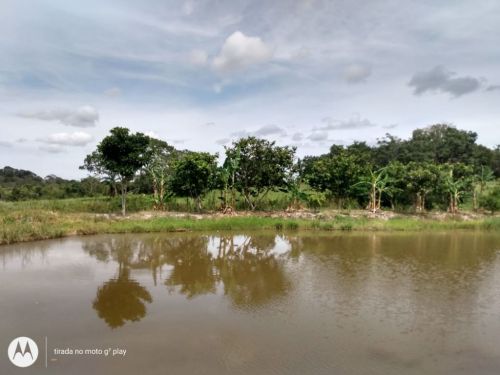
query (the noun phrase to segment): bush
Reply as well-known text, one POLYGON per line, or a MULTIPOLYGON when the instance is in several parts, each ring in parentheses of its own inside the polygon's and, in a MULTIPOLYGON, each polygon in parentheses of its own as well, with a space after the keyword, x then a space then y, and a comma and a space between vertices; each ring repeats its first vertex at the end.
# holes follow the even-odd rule
POLYGON ((479 201, 480 206, 485 209, 490 211, 493 215, 496 211, 500 210, 500 186, 496 186, 496 187, 492 189, 489 193, 481 197, 479 201))
POLYGON ((307 195, 307 204, 309 208, 317 210, 318 209, 324 205, 326 201, 326 197, 325 193, 313 191, 307 195))

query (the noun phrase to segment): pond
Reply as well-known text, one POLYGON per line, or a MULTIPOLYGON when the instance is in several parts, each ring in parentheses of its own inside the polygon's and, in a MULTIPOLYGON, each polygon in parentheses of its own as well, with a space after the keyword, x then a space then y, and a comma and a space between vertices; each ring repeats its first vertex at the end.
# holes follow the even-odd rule
POLYGON ((456 232, 422 233, 333 233, 303 232, 279 234, 272 232, 197 234, 139 234, 78 237, 0 247, 0 374, 14 374, 18 371, 29 374, 327 374, 491 374, 500 372, 500 232, 456 232), (12 339, 21 336, 31 337, 38 346, 38 360, 30 367, 19 371, 7 358, 7 348, 12 339))

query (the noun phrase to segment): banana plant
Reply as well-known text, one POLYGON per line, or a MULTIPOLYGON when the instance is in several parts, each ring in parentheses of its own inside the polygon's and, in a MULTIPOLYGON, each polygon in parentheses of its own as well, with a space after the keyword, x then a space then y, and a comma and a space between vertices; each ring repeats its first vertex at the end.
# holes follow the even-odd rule
POLYGON ((363 178, 357 183, 352 186, 355 187, 360 185, 369 186, 369 202, 368 209, 374 213, 380 209, 381 203, 381 199, 382 193, 387 192, 391 190, 391 182, 389 177, 386 172, 386 167, 374 171, 371 167, 368 171, 368 175, 363 178))

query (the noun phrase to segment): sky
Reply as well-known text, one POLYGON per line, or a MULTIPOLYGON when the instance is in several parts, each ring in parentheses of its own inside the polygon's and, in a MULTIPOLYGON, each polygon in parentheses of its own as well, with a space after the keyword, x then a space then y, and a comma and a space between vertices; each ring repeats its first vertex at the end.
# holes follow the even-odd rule
POLYGON ((356 140, 374 144, 387 133, 403 138, 409 138, 413 130, 438 123, 449 123, 459 128, 478 132, 478 143, 491 147, 500 143, 500 2, 496 0, 417 0, 308 0, 286 1, 232 0, 228 1, 92 0, 81 1, 53 0, 0 0, 0 165, 31 170, 42 176, 53 174, 66 178, 82 178, 87 174, 77 168, 113 126, 124 126, 164 140, 178 148, 223 153, 225 145, 242 136, 253 135, 297 147, 297 156, 316 155, 326 152, 333 143, 346 145, 356 140))

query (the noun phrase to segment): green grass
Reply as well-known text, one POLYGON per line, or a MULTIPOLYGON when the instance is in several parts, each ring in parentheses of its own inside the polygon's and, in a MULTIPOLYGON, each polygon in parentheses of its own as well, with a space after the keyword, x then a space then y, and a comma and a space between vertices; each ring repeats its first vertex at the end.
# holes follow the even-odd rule
MULTIPOLYGON (((148 219, 131 217, 123 218, 116 216, 107 217, 89 213, 60 212, 43 208, 26 208, 22 206, 10 211, 3 205, 0 210, 0 244, 55 238, 73 235, 82 235, 106 233, 163 232, 186 231, 223 231, 230 230, 237 231, 256 230, 295 231, 299 230, 336 231, 366 230, 371 231, 407 231, 467 229, 500 230, 500 217, 496 217, 473 220, 446 219, 442 220, 406 217, 397 217, 389 220, 360 218, 339 215, 330 219, 312 219, 278 218, 260 216, 196 217, 153 217, 148 219)), ((65 211, 72 205, 53 202, 53 207, 63 207, 65 211)))
MULTIPOLYGON (((43 210, 67 213, 116 213, 120 212, 121 206, 120 198, 116 197, 112 198, 108 197, 96 197, 94 198, 75 198, 61 199, 39 200, 33 200, 14 202, 10 202, 0 201, 0 215, 15 210, 43 210)), ((128 212, 136 212, 151 209, 153 204, 151 196, 141 195, 131 195, 128 196, 127 203, 128 212)))

